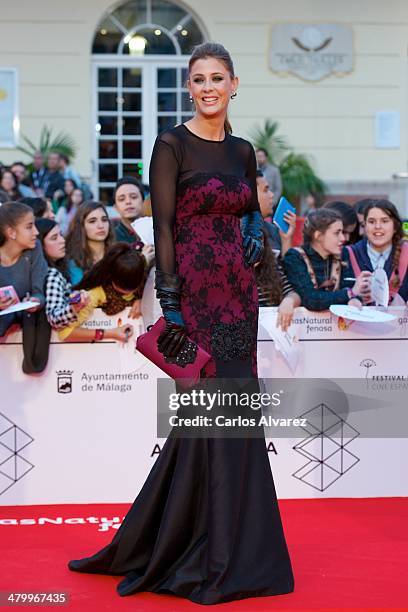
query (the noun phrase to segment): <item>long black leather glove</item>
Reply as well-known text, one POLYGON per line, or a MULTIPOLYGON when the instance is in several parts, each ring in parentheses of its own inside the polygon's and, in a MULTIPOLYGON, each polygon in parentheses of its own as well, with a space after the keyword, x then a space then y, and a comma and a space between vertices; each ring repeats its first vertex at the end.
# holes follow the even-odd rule
POLYGON ((187 339, 187 330, 181 313, 180 300, 181 282, 178 275, 156 270, 155 282, 156 294, 159 300, 166 323, 165 329, 160 335, 158 339, 158 350, 167 358, 175 358, 184 346, 187 339))
POLYGON ((260 212, 258 211, 251 211, 242 216, 241 226, 243 237, 243 244, 245 255, 245 259, 248 265, 252 266, 261 260, 264 247, 264 242, 262 229, 263 227, 264 221, 260 212))

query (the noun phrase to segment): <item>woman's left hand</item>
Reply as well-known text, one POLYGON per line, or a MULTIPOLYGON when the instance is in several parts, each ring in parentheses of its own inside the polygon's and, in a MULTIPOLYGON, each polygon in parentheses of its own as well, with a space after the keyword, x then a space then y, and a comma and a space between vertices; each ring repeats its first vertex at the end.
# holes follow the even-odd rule
POLYGON ((22 302, 28 302, 26 301, 35 302, 39 305, 29 309, 25 312, 32 313, 36 312, 41 308, 40 301, 38 298, 29 296, 25 296, 27 297, 23 298, 22 302))
POLYGON ((241 222, 241 226, 243 241, 244 258, 248 266, 252 266, 261 260, 264 248, 264 239, 263 230, 264 222, 261 214, 259 210, 255 211, 251 211, 243 215, 241 222))
POLYGON ((286 233, 281 230, 279 230, 279 232, 281 239, 287 240, 292 239, 296 228, 296 220, 297 218, 296 213, 289 211, 284 214, 284 219, 289 226, 288 230, 286 233))
POLYGON ((264 247, 263 240, 249 236, 244 240, 244 246, 246 263, 250 266, 253 266, 260 262, 262 255, 264 247))
POLYGON ((294 311, 294 307, 292 302, 289 298, 284 298, 281 303, 278 309, 278 314, 277 321, 276 325, 281 327, 284 332, 288 329, 292 322, 294 311))
POLYGON ((130 309, 128 316, 128 318, 134 319, 138 318, 142 316, 141 309, 141 300, 137 298, 133 304, 130 309))

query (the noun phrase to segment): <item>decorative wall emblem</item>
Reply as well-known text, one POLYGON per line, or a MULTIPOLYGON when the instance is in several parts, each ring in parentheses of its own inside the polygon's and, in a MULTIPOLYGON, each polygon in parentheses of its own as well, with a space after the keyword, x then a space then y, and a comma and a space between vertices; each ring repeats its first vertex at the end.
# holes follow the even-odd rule
POLYGON ((291 73, 309 81, 316 81, 333 74, 343 74, 353 71, 353 37, 352 30, 349 26, 334 24, 277 24, 272 31, 270 54, 270 67, 273 71, 283 73, 291 73))

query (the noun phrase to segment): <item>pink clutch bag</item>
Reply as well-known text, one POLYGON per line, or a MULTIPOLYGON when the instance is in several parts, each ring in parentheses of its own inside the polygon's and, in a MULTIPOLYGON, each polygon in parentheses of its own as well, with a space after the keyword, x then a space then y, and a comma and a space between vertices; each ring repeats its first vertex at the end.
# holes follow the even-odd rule
POLYGON ((163 354, 159 352, 157 345, 158 338, 165 328, 166 324, 164 317, 160 317, 156 323, 146 332, 138 337, 136 343, 136 348, 146 357, 169 376, 177 381, 183 388, 188 388, 197 383, 200 379, 200 371, 212 357, 194 342, 188 338, 183 348, 179 353, 176 358, 165 358, 163 354))

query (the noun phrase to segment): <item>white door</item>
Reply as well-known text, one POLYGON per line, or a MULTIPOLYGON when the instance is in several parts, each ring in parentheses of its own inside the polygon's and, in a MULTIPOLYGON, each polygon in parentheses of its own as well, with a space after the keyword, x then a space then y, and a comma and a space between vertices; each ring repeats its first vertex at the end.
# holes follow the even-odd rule
POLYGON ((187 120, 191 115, 191 107, 185 87, 187 58, 183 57, 156 58, 157 56, 138 61, 132 60, 96 61, 93 65, 94 98, 93 103, 93 113, 95 130, 93 140, 93 151, 94 171, 93 190, 96 198, 112 205, 113 186, 119 178, 125 175, 138 177, 147 183, 150 157, 155 138, 161 131, 187 120))

